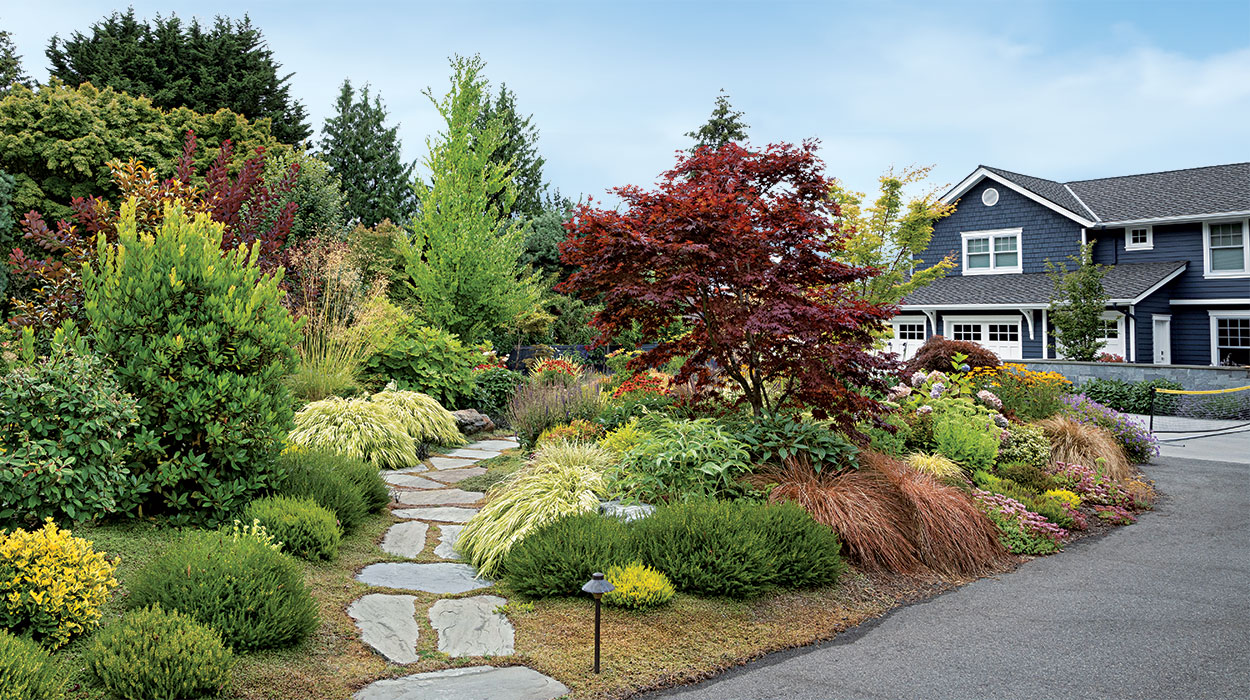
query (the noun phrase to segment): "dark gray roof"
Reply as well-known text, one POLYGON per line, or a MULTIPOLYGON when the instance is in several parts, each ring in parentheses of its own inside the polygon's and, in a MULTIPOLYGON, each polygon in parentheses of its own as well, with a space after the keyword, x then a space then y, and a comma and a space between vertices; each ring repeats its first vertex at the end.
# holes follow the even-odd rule
POLYGON ((1113 222, 1250 211, 1250 162, 1060 183, 987 166, 982 167, 1088 220, 1091 210, 1099 222, 1113 222))
MULTIPOLYGON (((902 301, 903 305, 945 305, 956 306, 990 304, 1046 304, 1050 301, 1054 286, 1049 274, 1043 273, 950 276, 939 279, 930 285, 912 292, 902 301)), ((1113 300, 1128 300, 1135 299, 1176 271, 1186 268, 1187 262, 1126 263, 1108 267, 1103 282, 1108 297, 1113 300)))

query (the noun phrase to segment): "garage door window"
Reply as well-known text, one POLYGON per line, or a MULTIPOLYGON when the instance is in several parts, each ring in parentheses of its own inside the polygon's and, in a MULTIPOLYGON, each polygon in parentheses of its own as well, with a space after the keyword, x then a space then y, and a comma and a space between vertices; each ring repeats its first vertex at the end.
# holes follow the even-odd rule
POLYGON ((988 329, 988 340, 991 342, 1004 342, 1015 343, 1020 340, 1019 331, 1019 326, 1016 324, 989 324, 988 329))
POLYGON ((981 324, 964 324, 959 323, 953 324, 952 335, 955 340, 977 342, 982 342, 982 329, 981 324))

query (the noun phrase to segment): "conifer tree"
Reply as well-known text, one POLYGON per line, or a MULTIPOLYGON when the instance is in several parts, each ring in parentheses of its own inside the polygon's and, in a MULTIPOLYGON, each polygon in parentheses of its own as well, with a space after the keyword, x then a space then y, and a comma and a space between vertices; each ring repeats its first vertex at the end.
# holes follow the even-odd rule
POLYGON ((733 109, 729 101, 729 96, 722 90, 716 99, 715 106, 708 122, 695 131, 685 134, 696 142, 688 151, 693 154, 699 147, 708 147, 718 149, 730 142, 741 142, 746 140, 748 125, 741 120, 743 113, 733 109))
MULTIPOLYGON (((516 199, 506 211, 507 215, 531 218, 545 213, 544 196, 547 188, 542 171, 545 161, 537 152, 538 129, 532 123, 532 115, 522 117, 517 108, 515 94, 503 84, 493 100, 487 95, 476 123, 477 128, 485 129, 490 122, 497 120, 502 124, 501 141, 491 158, 493 162, 506 166, 511 164, 516 199)), ((496 195, 495 204, 500 203, 496 195)))
POLYGON ((359 101, 349 80, 344 80, 336 105, 335 116, 327 119, 323 128, 321 144, 322 158, 340 179, 347 198, 347 210, 350 217, 369 227, 388 219, 397 222, 407 222, 414 213, 415 197, 411 185, 414 164, 402 162, 398 125, 386 126, 387 112, 379 95, 370 95, 369 85, 365 85, 359 92, 359 101))
POLYGON ((29 86, 29 78, 25 75, 21 63, 21 58, 17 53, 12 41, 11 33, 7 31, 0 31, 0 95, 6 93, 11 85, 15 83, 29 86))

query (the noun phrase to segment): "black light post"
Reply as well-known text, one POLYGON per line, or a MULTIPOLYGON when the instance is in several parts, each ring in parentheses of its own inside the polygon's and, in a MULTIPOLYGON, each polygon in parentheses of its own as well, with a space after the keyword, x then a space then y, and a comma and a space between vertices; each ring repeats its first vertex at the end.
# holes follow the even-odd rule
POLYGON ((595 600, 595 639, 593 672, 596 674, 600 673, 600 651, 601 637, 600 633, 601 611, 601 599, 604 594, 615 589, 614 585, 606 580, 603 573, 592 573, 592 579, 582 587, 583 591, 592 594, 595 600))

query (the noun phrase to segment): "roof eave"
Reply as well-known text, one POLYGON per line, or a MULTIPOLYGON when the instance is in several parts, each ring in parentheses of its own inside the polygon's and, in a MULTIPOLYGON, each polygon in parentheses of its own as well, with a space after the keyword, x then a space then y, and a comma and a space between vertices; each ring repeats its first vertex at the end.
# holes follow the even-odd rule
POLYGON ((1242 210, 1238 211, 1232 211, 1182 215, 1102 222, 1098 224, 1098 228, 1117 228, 1132 225, 1171 223, 1181 223, 1226 218, 1245 217, 1250 215, 1250 210, 1242 210))
POLYGON ((1070 210, 1015 183, 1008 179, 981 166, 939 199, 944 204, 951 204, 983 179, 987 178, 1072 220, 1088 228, 1094 227, 1098 224, 1070 210))

